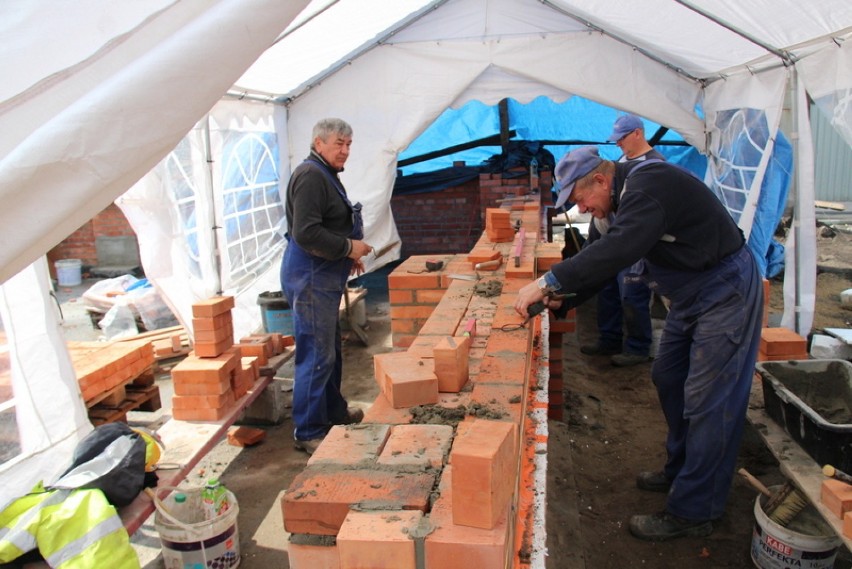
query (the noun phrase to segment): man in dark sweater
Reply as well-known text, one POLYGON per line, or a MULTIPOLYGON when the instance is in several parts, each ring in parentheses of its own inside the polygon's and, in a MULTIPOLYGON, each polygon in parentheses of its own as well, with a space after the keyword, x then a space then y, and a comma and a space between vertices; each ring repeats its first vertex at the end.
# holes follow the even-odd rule
MULTIPOLYGON (((525 317, 529 306, 553 293, 576 293, 578 301, 592 296, 599 286, 624 268, 636 264, 631 277, 645 281, 651 289, 670 300, 671 305, 651 373, 668 427, 666 442, 667 460, 662 471, 639 473, 636 483, 641 490, 668 492, 665 510, 653 515, 632 515, 628 528, 637 538, 658 541, 684 536, 708 536, 713 530, 712 522, 722 516, 731 486, 746 414, 762 322, 762 279, 740 229, 711 190, 689 172, 665 162, 617 163, 601 159, 595 147, 582 147, 566 155, 555 168, 561 195, 599 220, 615 213, 607 233, 520 290, 514 308, 525 317)), ((568 309, 567 303, 549 300, 547 305, 557 311, 568 309)))
POLYGON ((289 230, 280 275, 282 289, 293 311, 295 346, 295 372, 293 398, 294 435, 296 448, 313 454, 332 425, 358 423, 363 417, 363 411, 348 406, 340 391, 342 378, 341 332, 339 321, 339 308, 349 275, 363 271, 361 258, 373 249, 363 241, 363 226, 360 203, 352 204, 338 176, 347 160, 352 140, 352 128, 341 119, 322 119, 313 128, 311 152, 308 158, 295 169, 288 183, 285 210, 289 230))

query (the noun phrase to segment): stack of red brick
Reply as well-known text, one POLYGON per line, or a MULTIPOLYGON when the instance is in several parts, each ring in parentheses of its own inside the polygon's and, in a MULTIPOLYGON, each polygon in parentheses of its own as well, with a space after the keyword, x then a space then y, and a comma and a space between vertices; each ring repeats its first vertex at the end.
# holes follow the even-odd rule
POLYGON ((174 395, 172 399, 172 410, 174 419, 192 421, 218 421, 227 415, 244 395, 254 386, 269 358, 283 352, 286 346, 292 344, 292 338, 276 334, 264 334, 245 337, 234 345, 232 310, 234 306, 234 298, 230 296, 220 296, 198 302, 192 305, 194 342, 193 351, 172 369, 174 395))
MULTIPOLYGON (((381 391, 360 425, 334 427, 281 499, 285 529, 292 534, 289 550, 291 568, 354 568, 435 569, 524 566, 529 560, 530 536, 536 524, 531 512, 536 490, 532 477, 536 452, 546 448, 546 436, 539 434, 540 422, 547 419, 548 403, 542 385, 547 383, 547 338, 542 337, 539 318, 523 329, 513 307, 516 292, 534 275, 520 271, 511 279, 505 262, 498 271, 482 273, 480 281, 449 278, 451 274, 475 275, 473 268, 489 249, 504 255, 511 243, 492 243, 485 235, 466 260, 463 256, 448 256, 441 271, 422 271, 423 258, 410 258, 389 276, 394 343, 403 350, 374 356, 375 375, 381 391), (490 280, 503 286, 491 297, 480 293, 490 280)), ((523 266, 536 267, 555 262, 553 246, 540 249, 544 260, 537 261, 538 206, 516 216, 530 225, 531 243, 523 245, 523 266)))

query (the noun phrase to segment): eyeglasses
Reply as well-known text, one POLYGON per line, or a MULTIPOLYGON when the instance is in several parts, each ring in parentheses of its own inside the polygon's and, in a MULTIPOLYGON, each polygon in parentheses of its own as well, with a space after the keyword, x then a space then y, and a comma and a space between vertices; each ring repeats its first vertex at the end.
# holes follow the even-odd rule
POLYGON ((635 130, 632 131, 626 134, 620 138, 616 141, 616 144, 620 143, 627 137, 637 131, 635 130))

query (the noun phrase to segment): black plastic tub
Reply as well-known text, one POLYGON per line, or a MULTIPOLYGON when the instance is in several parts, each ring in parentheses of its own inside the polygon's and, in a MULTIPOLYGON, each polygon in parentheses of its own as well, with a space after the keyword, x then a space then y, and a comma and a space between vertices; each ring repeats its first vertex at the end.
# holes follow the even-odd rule
POLYGON ((762 379, 765 409, 768 415, 776 422, 820 465, 831 464, 842 471, 852 472, 852 364, 846 360, 825 359, 770 362, 760 362, 755 366, 762 379))

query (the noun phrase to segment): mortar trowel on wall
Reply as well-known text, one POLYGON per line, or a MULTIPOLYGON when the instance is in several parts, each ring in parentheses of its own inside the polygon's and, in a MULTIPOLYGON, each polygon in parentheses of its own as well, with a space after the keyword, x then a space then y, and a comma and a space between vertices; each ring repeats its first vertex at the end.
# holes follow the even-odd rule
POLYGON ((476 282, 482 278, 479 272, 481 270, 497 270, 502 264, 502 257, 496 259, 478 263, 474 267, 474 275, 460 274, 451 274, 447 275, 449 279, 467 280, 476 282))

